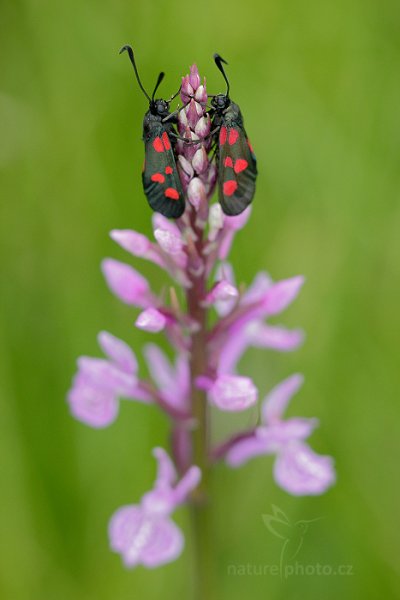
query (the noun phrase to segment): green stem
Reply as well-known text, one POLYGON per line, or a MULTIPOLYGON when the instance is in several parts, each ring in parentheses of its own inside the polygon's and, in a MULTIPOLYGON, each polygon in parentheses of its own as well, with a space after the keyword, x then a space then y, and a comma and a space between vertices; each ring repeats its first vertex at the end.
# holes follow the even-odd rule
MULTIPOLYGON (((192 286, 187 293, 188 314, 199 323, 200 329, 192 335, 190 367, 191 381, 192 412, 196 425, 192 433, 192 442, 193 464, 199 466, 202 472, 202 478, 199 485, 192 495, 191 513, 194 553, 194 566, 193 599, 198 600, 211 600, 213 591, 212 589, 213 559, 211 551, 212 545, 212 535, 210 519, 209 485, 210 475, 210 467, 208 455, 209 445, 208 409, 206 395, 204 391, 197 388, 195 384, 196 378, 206 372, 207 366, 207 310, 201 305, 201 301, 206 295, 206 277, 203 273, 198 276, 192 276, 192 286)), ((196 247, 198 257, 202 257, 203 231, 196 228, 195 232, 197 236, 196 247)))

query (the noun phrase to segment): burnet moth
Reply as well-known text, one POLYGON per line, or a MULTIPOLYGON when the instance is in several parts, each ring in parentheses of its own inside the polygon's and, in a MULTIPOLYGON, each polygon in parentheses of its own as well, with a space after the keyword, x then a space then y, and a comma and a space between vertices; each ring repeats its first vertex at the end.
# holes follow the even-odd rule
POLYGON ((219 199, 223 212, 227 215, 232 216, 240 214, 252 201, 255 191, 255 184, 257 173, 256 158, 244 128, 243 118, 239 106, 230 99, 229 94, 230 86, 222 64, 227 62, 216 53, 214 59, 225 80, 227 87, 226 93, 215 95, 211 101, 211 111, 216 147, 216 153, 218 165, 218 187, 219 199))
POLYGON ((169 218, 177 218, 181 216, 185 208, 184 196, 174 154, 174 148, 177 136, 173 124, 177 122, 176 114, 169 112, 169 105, 179 92, 168 100, 154 99, 155 94, 164 77, 164 73, 160 72, 151 98, 147 93, 140 80, 132 48, 126 44, 119 52, 127 51, 135 72, 136 78, 139 86, 149 102, 149 109, 144 116, 143 127, 143 140, 145 144, 145 159, 142 176, 144 192, 151 208, 169 218))

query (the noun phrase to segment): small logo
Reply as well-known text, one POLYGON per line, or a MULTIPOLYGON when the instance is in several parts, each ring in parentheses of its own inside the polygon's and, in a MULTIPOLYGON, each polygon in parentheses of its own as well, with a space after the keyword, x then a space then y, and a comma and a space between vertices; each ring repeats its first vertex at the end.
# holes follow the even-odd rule
POLYGON ((304 541, 304 539, 309 529, 310 524, 321 519, 322 517, 309 520, 299 520, 292 523, 284 511, 275 505, 271 505, 272 509, 272 514, 263 514, 262 517, 264 524, 272 534, 284 541, 283 542, 280 557, 280 571, 281 577, 283 572, 283 566, 294 559, 299 553, 304 541))

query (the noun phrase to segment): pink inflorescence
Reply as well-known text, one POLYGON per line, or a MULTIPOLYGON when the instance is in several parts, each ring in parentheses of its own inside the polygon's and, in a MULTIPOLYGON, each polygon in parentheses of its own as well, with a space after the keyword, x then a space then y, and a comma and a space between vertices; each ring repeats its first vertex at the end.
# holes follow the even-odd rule
POLYGON ((183 187, 188 200, 196 210, 197 222, 204 225, 207 219, 208 209, 208 200, 214 191, 217 175, 216 163, 210 161, 209 154, 211 139, 209 135, 211 130, 211 119, 206 109, 207 102, 206 81, 201 82, 197 68, 194 64, 190 70, 190 74, 182 78, 181 97, 184 107, 178 114, 178 131, 181 136, 189 141, 189 145, 180 139, 177 144, 178 161, 183 187))
MULTIPOLYGON (((172 363, 156 343, 146 345, 144 352, 151 379, 140 378, 135 354, 127 344, 106 332, 99 333, 98 342, 106 358, 80 357, 68 400, 72 414, 87 425, 97 428, 107 427, 118 417, 120 398, 157 406, 170 417, 172 425, 172 460, 162 448, 155 448, 154 454, 158 462, 158 475, 153 489, 142 497, 140 503, 125 506, 117 510, 110 521, 109 532, 111 548, 120 554, 127 567, 142 565, 152 568, 174 560, 180 555, 184 544, 182 532, 171 519, 172 512, 189 498, 201 480, 201 469, 193 463, 191 437, 196 428, 204 425, 195 420, 192 394, 202 392, 210 417, 213 411, 237 412, 258 406, 259 391, 250 377, 239 372, 240 359, 249 347, 266 348, 282 352, 293 351, 303 343, 303 331, 269 323, 269 319, 281 314, 296 298, 303 284, 303 276, 297 276, 275 282, 264 272, 259 273, 247 289, 238 286, 228 257, 236 233, 244 227, 251 213, 251 207, 235 218, 223 214, 219 204, 209 205, 217 177, 215 163, 210 160, 210 118, 206 111, 207 97, 205 81, 202 83, 196 66, 191 66, 190 74, 182 79, 181 97, 185 107, 179 112, 179 135, 195 143, 177 142, 177 156, 183 186, 189 201, 182 219, 172 222, 156 212, 153 216, 154 241, 133 230, 113 230, 110 237, 132 256, 150 261, 168 273, 173 283, 169 298, 152 290, 149 281, 131 265, 109 258, 103 261, 102 270, 110 290, 124 303, 140 310, 132 321, 137 328, 153 334, 164 332, 176 356, 172 363), (204 370, 200 373, 193 373, 193 341, 203 327, 204 370), (210 328, 198 316, 215 310, 216 319, 210 328), (181 306, 175 288, 180 288, 188 300, 186 308, 181 306)), ((230 467, 238 467, 254 457, 266 454, 275 455, 274 477, 277 484, 293 495, 321 494, 335 482, 332 458, 315 454, 306 441, 318 423, 315 419, 295 418, 284 419, 283 414, 287 404, 303 383, 303 377, 296 373, 273 388, 261 405, 261 420, 258 426, 235 435, 216 446, 208 448, 208 461, 224 460, 230 467)))

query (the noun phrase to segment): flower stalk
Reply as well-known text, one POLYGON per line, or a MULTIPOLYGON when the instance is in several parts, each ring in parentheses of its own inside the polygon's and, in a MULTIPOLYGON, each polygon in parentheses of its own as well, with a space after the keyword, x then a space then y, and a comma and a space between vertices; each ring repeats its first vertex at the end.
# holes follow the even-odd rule
MULTIPOLYGON (((202 478, 197 487, 192 493, 190 510, 191 514, 193 554, 193 582, 192 587, 194 599, 212 598, 212 586, 213 565, 210 490, 209 437, 210 433, 209 420, 209 409, 206 392, 197 385, 197 380, 208 370, 207 319, 207 308, 204 302, 207 294, 207 275, 204 248, 204 231, 208 214, 208 201, 213 191, 215 176, 206 151, 210 142, 204 141, 198 149, 180 144, 180 164, 190 167, 186 170, 192 175, 185 180, 188 196, 194 208, 189 214, 188 243, 188 266, 190 284, 186 292, 187 311, 190 319, 197 323, 198 329, 191 334, 189 363, 190 375, 191 406, 194 423, 191 438, 192 463, 201 468, 202 478)), ((182 80, 182 101, 193 96, 186 109, 181 110, 179 121, 180 130, 190 139, 206 138, 210 130, 210 120, 205 111, 206 98, 205 85, 202 86, 196 70, 192 68, 191 74, 182 80)))
POLYGON ((237 468, 255 456, 270 454, 275 455, 274 480, 292 495, 322 494, 335 480, 332 458, 315 454, 306 441, 318 423, 315 419, 283 418, 286 407, 304 381, 299 373, 274 386, 261 403, 259 425, 250 430, 241 432, 213 447, 211 439, 212 410, 224 411, 226 415, 257 405, 259 392, 251 378, 239 373, 240 359, 249 347, 286 352, 296 350, 304 340, 303 332, 267 323, 268 319, 283 312, 298 295, 304 281, 301 275, 274 283, 266 272, 259 273, 248 288, 236 284, 233 267, 227 260, 235 236, 245 225, 251 213, 250 207, 238 216, 226 217, 218 204, 210 205, 218 174, 211 150, 211 120, 208 112, 206 87, 194 65, 182 81, 181 97, 184 106, 178 113, 178 140, 175 147, 176 160, 187 201, 185 214, 174 222, 157 213, 153 215, 154 242, 140 233, 126 229, 111 231, 112 239, 134 257, 147 260, 167 272, 186 299, 186 306, 181 309, 175 287, 171 287, 169 298, 154 292, 146 278, 130 265, 108 258, 103 261, 102 270, 109 288, 126 305, 139 309, 135 322, 136 327, 153 335, 165 334, 176 358, 172 363, 157 344, 147 344, 143 351, 150 374, 150 381, 140 378, 135 354, 126 343, 107 332, 100 332, 98 342, 106 358, 80 357, 68 400, 72 414, 85 424, 98 428, 109 426, 118 417, 120 397, 132 402, 138 401, 163 411, 171 423, 171 456, 159 446, 154 449, 158 470, 154 485, 138 502, 118 508, 110 520, 109 533, 111 549, 120 554, 125 565, 130 568, 141 565, 151 569, 177 559, 185 546, 183 534, 171 518, 173 511, 186 502, 190 507, 194 555, 192 587, 196 600, 218 597, 214 582, 214 573, 211 478, 214 462, 223 460, 228 467, 237 468), (216 312, 216 323, 209 328, 209 311, 216 312))
MULTIPOLYGON (((192 414, 194 421, 194 427, 192 433, 192 462, 200 467, 202 474, 202 478, 198 486, 192 493, 191 513, 194 553, 193 561, 194 573, 194 579, 192 588, 194 593, 194 600, 199 600, 203 598, 212 598, 212 579, 214 562, 212 552, 212 537, 210 494, 209 431, 209 410, 206 393, 197 386, 197 379, 206 372, 208 363, 207 346, 207 309, 200 300, 206 296, 206 278, 204 265, 198 276, 193 276, 190 287, 187 292, 187 300, 188 314, 199 324, 199 328, 191 337, 190 375, 191 383, 192 414)), ((197 239, 196 248, 198 256, 203 256, 203 231, 192 222, 193 230, 197 239)))

